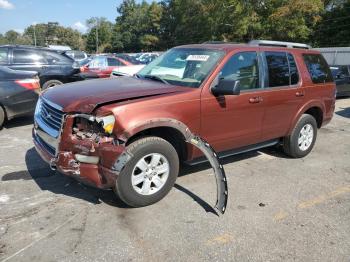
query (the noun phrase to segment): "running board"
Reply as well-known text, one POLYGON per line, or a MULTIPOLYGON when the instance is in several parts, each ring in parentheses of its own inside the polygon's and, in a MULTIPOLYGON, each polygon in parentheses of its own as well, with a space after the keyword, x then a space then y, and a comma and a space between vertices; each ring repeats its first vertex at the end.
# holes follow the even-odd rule
MULTIPOLYGON (((252 151, 272 146, 277 145, 280 141, 280 139, 272 139, 274 140, 269 140, 265 142, 260 143, 239 148, 237 149, 229 150, 218 153, 219 158, 221 159, 232 156, 252 151)), ((194 159, 190 161, 186 161, 185 163, 191 166, 193 166, 199 164, 208 162, 207 158, 203 156, 204 157, 199 157, 194 159)))

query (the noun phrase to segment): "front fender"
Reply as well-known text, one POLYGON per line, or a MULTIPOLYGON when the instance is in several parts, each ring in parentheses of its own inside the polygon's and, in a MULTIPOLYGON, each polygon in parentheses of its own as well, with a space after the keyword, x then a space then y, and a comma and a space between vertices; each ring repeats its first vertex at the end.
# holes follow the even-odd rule
POLYGON ((183 123, 177 120, 168 118, 154 118, 156 119, 151 119, 144 122, 140 123, 133 127, 123 131, 118 137, 120 139, 124 141, 126 141, 131 137, 140 132, 151 128, 160 127, 169 127, 173 128, 177 130, 183 135, 186 140, 190 137, 191 133, 188 127, 183 123))

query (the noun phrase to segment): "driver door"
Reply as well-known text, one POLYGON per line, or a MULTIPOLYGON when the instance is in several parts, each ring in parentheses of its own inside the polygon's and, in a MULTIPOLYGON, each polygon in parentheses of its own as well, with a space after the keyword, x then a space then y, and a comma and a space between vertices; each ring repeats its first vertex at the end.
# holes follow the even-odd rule
POLYGON ((218 75, 218 79, 230 79, 238 81, 241 92, 239 95, 214 96, 209 89, 203 90, 201 100, 201 136, 209 142, 214 148, 218 152, 237 148, 258 143, 261 139, 262 124, 264 113, 264 95, 259 75, 261 71, 259 53, 255 51, 248 51, 234 54, 230 57, 221 69, 218 75))

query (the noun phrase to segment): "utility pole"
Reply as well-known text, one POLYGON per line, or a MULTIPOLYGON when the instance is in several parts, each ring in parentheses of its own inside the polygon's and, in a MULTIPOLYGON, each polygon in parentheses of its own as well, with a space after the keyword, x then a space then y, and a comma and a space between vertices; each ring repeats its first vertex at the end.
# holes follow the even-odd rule
POLYGON ((96 55, 98 52, 98 25, 99 27, 98 17, 96 20, 96 55))
POLYGON ((34 39, 34 45, 37 46, 36 31, 36 23, 33 23, 33 27, 34 39))

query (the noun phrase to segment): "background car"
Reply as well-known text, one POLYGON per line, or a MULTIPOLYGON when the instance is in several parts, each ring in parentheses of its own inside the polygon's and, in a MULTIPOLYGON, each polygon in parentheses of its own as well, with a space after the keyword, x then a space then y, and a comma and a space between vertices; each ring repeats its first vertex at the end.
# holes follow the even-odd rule
POLYGON ((5 120, 9 120, 16 117, 25 115, 29 114, 33 114, 38 97, 38 94, 40 90, 40 84, 37 72, 25 71, 12 70, 4 66, 0 66, 0 126, 1 128, 5 120))
POLYGON ((87 58, 88 57, 86 53, 82 51, 74 50, 68 50, 63 53, 70 57, 75 61, 78 61, 79 62, 87 58))
POLYGON ((330 67, 332 72, 333 78, 336 84, 337 93, 337 97, 339 97, 350 96, 350 79, 349 66, 347 65, 341 65, 339 66, 332 66, 330 67))
POLYGON ((79 64, 71 58, 63 53, 45 48, 39 48, 31 46, 5 45, 0 47, 0 65, 8 67, 15 70, 21 70, 34 71, 38 72, 42 89, 45 89, 59 84, 82 80, 78 73, 80 72, 79 64))
POLYGON ((128 67, 133 65, 131 63, 120 58, 119 57, 111 56, 99 55, 101 56, 96 56, 89 62, 84 66, 83 65, 80 69, 81 73, 80 72, 81 77, 85 79, 94 78, 105 78, 110 77, 111 74, 114 69, 117 69, 123 67, 128 67))

